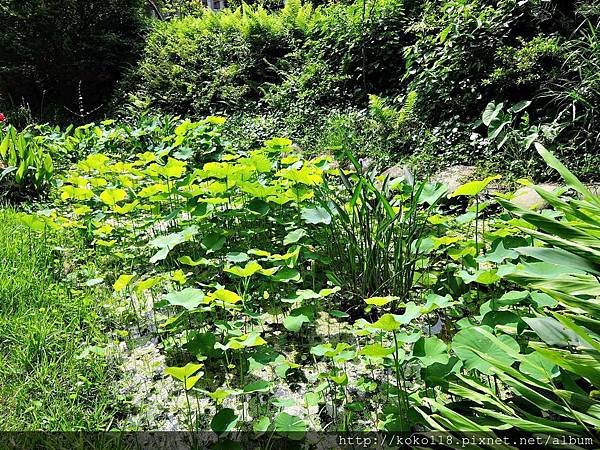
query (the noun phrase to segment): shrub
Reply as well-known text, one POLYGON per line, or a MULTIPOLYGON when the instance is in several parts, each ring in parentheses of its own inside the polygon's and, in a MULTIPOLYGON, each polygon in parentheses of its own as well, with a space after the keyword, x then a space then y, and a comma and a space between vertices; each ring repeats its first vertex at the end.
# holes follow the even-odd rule
POLYGON ((34 134, 29 128, 19 133, 14 127, 10 125, 4 129, 0 128, 0 200, 6 199, 10 201, 18 200, 24 196, 42 194, 49 184, 53 176, 54 170, 52 158, 47 148, 44 144, 45 138, 34 134))
POLYGON ((369 4, 358 2, 349 5, 337 4, 321 10, 322 14, 317 17, 302 50, 301 63, 297 70, 289 75, 285 86, 276 88, 273 95, 279 101, 274 103, 278 108, 290 103, 290 98, 294 103, 307 102, 322 105, 339 105, 349 101, 356 103, 366 103, 368 93, 387 94, 391 92, 399 92, 401 78, 404 74, 402 52, 404 47, 411 42, 411 37, 406 31, 407 23, 404 5, 401 0, 377 0, 369 4))
POLYGON ((236 111, 255 103, 262 96, 262 89, 266 83, 277 83, 281 81, 281 72, 285 67, 287 57, 304 37, 314 11, 310 6, 301 6, 298 2, 290 1, 282 11, 271 14, 260 6, 256 8, 243 6, 234 11, 213 12, 207 11, 200 17, 188 17, 158 24, 150 35, 140 63, 121 89, 126 94, 129 86, 135 87, 132 91, 138 99, 148 97, 151 106, 175 113, 183 113, 201 116, 210 113, 220 113, 236 111))

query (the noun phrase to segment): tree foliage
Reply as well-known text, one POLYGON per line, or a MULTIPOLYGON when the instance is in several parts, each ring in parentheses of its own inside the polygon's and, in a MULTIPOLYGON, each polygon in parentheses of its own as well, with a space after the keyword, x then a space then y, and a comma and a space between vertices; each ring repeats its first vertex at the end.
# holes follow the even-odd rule
POLYGON ((58 116, 71 115, 65 107, 81 115, 79 96, 83 99, 83 114, 105 104, 114 84, 126 66, 135 62, 136 53, 142 41, 143 19, 143 2, 139 0, 37 0, 31 1, 5 0, 0 7, 0 87, 0 104, 8 109, 24 105, 31 109, 32 115, 39 120, 52 119, 45 112, 47 108, 54 109, 58 116))

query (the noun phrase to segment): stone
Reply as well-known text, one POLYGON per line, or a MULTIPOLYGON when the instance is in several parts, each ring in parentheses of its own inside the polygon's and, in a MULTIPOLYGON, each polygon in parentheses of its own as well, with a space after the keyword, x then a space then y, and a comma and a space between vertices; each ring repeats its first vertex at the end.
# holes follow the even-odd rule
MULTIPOLYGON (((523 186, 516 191, 511 201, 513 203, 523 209, 534 210, 539 210, 545 208, 549 204, 530 186, 523 186)), ((546 183, 535 185, 547 192, 551 192, 559 186, 555 184, 546 183)))
POLYGON ((452 193, 461 185, 473 179, 476 171, 476 166, 456 165, 447 168, 432 177, 432 181, 436 182, 440 182, 444 184, 448 187, 448 194, 452 193))

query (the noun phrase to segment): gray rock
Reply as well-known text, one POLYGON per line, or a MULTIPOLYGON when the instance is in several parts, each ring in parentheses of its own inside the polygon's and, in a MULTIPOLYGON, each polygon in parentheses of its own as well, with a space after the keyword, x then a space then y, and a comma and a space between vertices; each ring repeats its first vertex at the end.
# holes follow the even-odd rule
MULTIPOLYGON (((545 208, 549 204, 530 186, 523 186, 516 191, 511 201, 515 204, 523 209, 537 210, 545 208)), ((546 183, 548 184, 538 184, 536 186, 548 192, 552 192, 559 185, 546 183)))
POLYGON ((444 184, 448 187, 448 194, 450 194, 463 184, 473 179, 476 170, 475 166, 458 165, 449 167, 440 172, 431 179, 435 182, 440 182, 444 184))

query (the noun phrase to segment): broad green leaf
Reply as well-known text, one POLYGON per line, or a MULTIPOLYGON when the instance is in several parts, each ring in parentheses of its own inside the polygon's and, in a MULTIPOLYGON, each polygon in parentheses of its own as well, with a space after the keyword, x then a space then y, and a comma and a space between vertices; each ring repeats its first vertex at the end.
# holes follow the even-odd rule
POLYGON ((490 269, 488 270, 479 270, 472 274, 465 270, 460 270, 459 273, 460 277, 468 284, 475 282, 480 284, 487 285, 493 284, 500 280, 500 276, 497 275, 497 271, 494 269, 490 269))
POLYGON ((301 328, 303 323, 311 322, 307 316, 300 314, 297 315, 290 315, 285 318, 283 322, 284 327, 288 330, 294 332, 298 332, 301 328))
POLYGON ((247 206, 248 210, 256 214, 262 215, 266 215, 269 211, 270 207, 268 203, 258 198, 254 198, 247 206))
POLYGON ((388 296, 386 297, 374 297, 368 298, 364 300, 368 305, 372 305, 380 307, 385 305, 400 298, 392 296, 388 296))
POLYGON ((530 293, 527 291, 510 291, 505 293, 498 299, 492 300, 493 309, 497 309, 506 306, 510 306, 520 304, 524 302, 528 298, 530 293))
POLYGON ((292 231, 286 235, 283 241, 283 244, 287 246, 291 244, 296 243, 302 239, 303 237, 307 235, 307 234, 306 230, 300 228, 293 231, 292 231))
POLYGON ((181 269, 177 269, 170 275, 170 279, 176 282, 181 285, 183 285, 187 282, 187 278, 185 273, 181 269))
POLYGON ((271 383, 268 382, 264 380, 258 380, 248 384, 243 388, 243 392, 246 394, 258 392, 267 392, 269 391, 271 387, 271 383))
POLYGON ((211 429, 218 434, 222 434, 226 432, 231 431, 235 426, 237 422, 238 418, 233 409, 229 408, 223 408, 212 418, 211 423, 211 429))
POLYGON ((203 374, 199 374, 201 375, 194 375, 185 379, 184 384, 184 389, 187 390, 191 390, 200 379, 203 374))
MULTIPOLYGON (((519 344, 511 337, 507 335, 493 336, 491 338, 482 332, 486 327, 471 327, 459 331, 454 337, 452 343, 452 349, 456 354, 464 363, 466 369, 476 369, 485 374, 490 374, 491 364, 476 353, 479 352, 484 355, 488 355, 504 364, 511 365, 516 359, 502 347, 506 346, 515 352, 519 352, 519 344)), ((492 330, 488 326, 487 330, 492 330)))
POLYGON ((205 236, 202 240, 202 246, 206 249, 208 253, 216 252, 224 246, 226 239, 224 235, 217 233, 212 233, 205 236))
POLYGON ((452 298, 449 294, 443 297, 436 294, 431 293, 426 296, 426 304, 420 308, 420 314, 428 314, 433 311, 438 309, 442 309, 452 305, 455 303, 452 298))
POLYGON ((281 412, 276 416, 274 424, 274 430, 279 433, 280 433, 293 440, 299 440, 303 438, 306 430, 306 423, 300 418, 289 414, 285 412, 281 412))
POLYGON ((366 345, 359 351, 359 355, 366 356, 372 358, 383 358, 392 354, 395 352, 395 349, 391 347, 384 347, 378 343, 366 345))
POLYGON ((276 272, 275 275, 270 276, 272 280, 282 282, 292 282, 290 281, 296 282, 300 281, 301 277, 299 272, 295 269, 287 267, 284 267, 276 272))
POLYGON ((346 343, 338 343, 334 349, 331 343, 322 344, 315 346, 311 347, 310 352, 312 354, 319 356, 333 357, 341 353, 350 348, 350 344, 346 343))
POLYGON ((504 107, 504 103, 500 103, 496 105, 494 102, 489 102, 485 109, 482 118, 482 122, 488 127, 491 123, 498 115, 504 107))
POLYGON ((258 272, 263 270, 262 266, 258 262, 254 261, 251 261, 246 264, 244 268, 238 266, 234 266, 229 268, 223 269, 227 272, 242 278, 246 278, 251 276, 258 272))
POLYGON ((488 186, 490 182, 491 182, 502 177, 499 174, 494 176, 490 176, 482 180, 478 180, 469 182, 457 188, 449 197, 464 196, 476 196, 488 186))
POLYGON ((212 400, 214 400, 217 405, 221 405, 224 400, 232 395, 239 393, 238 391, 230 389, 221 389, 219 388, 213 392, 209 392, 208 395, 212 400))
POLYGON ((510 111, 516 114, 522 111, 531 105, 531 101, 521 101, 511 106, 510 111))
POLYGON ((182 367, 167 367, 165 370, 165 374, 170 375, 182 382, 193 375, 200 370, 204 366, 201 364, 189 363, 182 367))
POLYGON ((311 186, 320 184, 322 181, 322 177, 323 171, 315 167, 304 166, 300 169, 294 168, 286 168, 281 170, 276 173, 276 176, 284 178, 292 181, 296 183, 299 183, 311 186))
POLYGON ((557 305, 557 301, 549 295, 545 293, 541 292, 530 292, 530 296, 533 303, 538 307, 547 307, 552 308, 557 305))
POLYGON ((377 320, 377 321, 372 324, 372 327, 378 329, 386 331, 393 331, 399 328, 401 325, 397 320, 396 322, 395 316, 391 314, 384 314, 384 315, 377 320))
POLYGON ((557 377, 560 373, 558 367, 551 361, 547 359, 537 352, 533 352, 525 356, 519 367, 520 372, 540 380, 548 382, 553 378, 557 377))
POLYGON ((214 298, 220 300, 227 303, 234 304, 242 300, 242 298, 236 293, 232 291, 221 288, 210 294, 214 298))
POLYGON ((205 258, 201 258, 197 261, 192 260, 191 256, 186 255, 179 258, 178 261, 183 264, 186 265, 194 267, 201 265, 213 265, 213 263, 209 260, 205 258))
POLYGON ((577 347, 581 345, 586 345, 573 331, 567 328, 557 320, 551 317, 522 317, 522 320, 530 326, 542 341, 551 346, 566 347, 577 347))
POLYGON ((251 332, 237 337, 233 337, 228 341, 226 345, 218 344, 220 343, 215 344, 215 348, 229 349, 238 350, 238 349, 254 347, 265 345, 267 342, 261 337, 259 333, 255 332, 251 332))
POLYGON ((584 199, 591 201, 597 205, 600 205, 600 198, 592 194, 586 186, 574 175, 550 152, 541 144, 536 142, 535 147, 538 152, 550 167, 556 170, 561 176, 569 187, 573 188, 582 195, 584 199))
POLYGON ((322 207, 311 207, 309 208, 303 208, 301 212, 301 217, 306 223, 313 224, 318 224, 322 223, 328 225, 331 223, 332 217, 326 209, 322 207))
POLYGON ((405 305, 405 310, 403 314, 394 316, 395 320, 399 323, 404 325, 408 325, 411 321, 420 316, 421 314, 420 308, 413 302, 410 302, 405 305))
POLYGON ((545 344, 530 343, 530 347, 534 349, 544 357, 560 367, 569 371, 574 374, 588 379, 596 388, 600 388, 600 354, 595 351, 582 351, 582 353, 573 353, 568 350, 560 349, 556 349, 548 348, 545 344))
POLYGON ((487 261, 492 262, 498 264, 502 263, 506 259, 514 259, 518 257, 519 253, 512 249, 506 249, 502 240, 496 247, 493 252, 489 253, 484 256, 481 256, 476 259, 479 261, 487 261))
POLYGON ((190 310, 197 308, 204 300, 204 293, 202 290, 189 287, 179 291, 175 291, 165 295, 165 299, 169 304, 173 305, 182 306, 187 309, 190 310))
POLYGON ((126 288, 129 283, 134 277, 136 275, 122 274, 118 278, 113 285, 113 289, 117 292, 119 292, 126 288))
POLYGON ((435 363, 443 364, 447 364, 449 360, 449 357, 447 345, 441 340, 434 336, 429 337, 423 337, 414 343, 412 354, 415 357, 425 366, 429 366, 435 363))
POLYGON ((101 193, 99 197, 102 202, 106 204, 111 206, 115 205, 119 202, 127 198, 127 194, 125 190, 118 188, 108 188, 101 193))
POLYGON ((571 267, 577 270, 584 271, 596 275, 600 275, 600 264, 597 264, 592 261, 562 249, 558 248, 534 247, 520 247, 513 249, 520 254, 535 258, 539 260, 547 263, 571 267))
POLYGON ((226 259, 234 263, 241 263, 245 262, 249 260, 249 258, 247 254, 243 252, 230 252, 226 254, 226 259))
POLYGON ((253 422, 253 431, 257 433, 263 433, 267 431, 271 423, 270 419, 266 416, 263 416, 253 422))
POLYGON ((180 178, 185 171, 186 167, 186 163, 173 158, 169 157, 166 164, 163 166, 155 165, 157 166, 156 171, 160 174, 168 178, 180 178))

